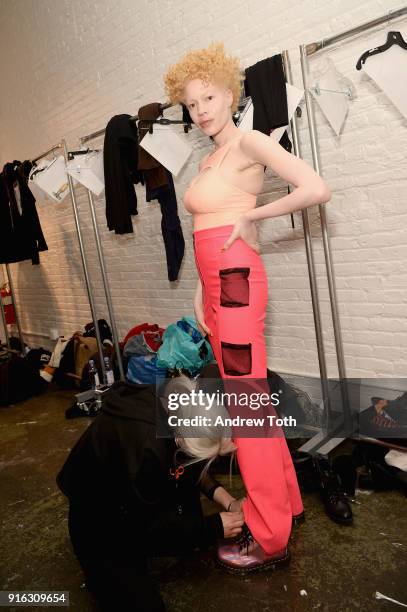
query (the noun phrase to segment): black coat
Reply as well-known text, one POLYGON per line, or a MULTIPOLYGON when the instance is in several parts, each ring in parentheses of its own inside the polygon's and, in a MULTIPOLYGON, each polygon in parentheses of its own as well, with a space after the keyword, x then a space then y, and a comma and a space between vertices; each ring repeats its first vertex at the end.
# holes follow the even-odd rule
POLYGON ((105 193, 106 205, 106 217, 109 230, 114 230, 116 234, 133 233, 131 215, 138 215, 137 206, 137 197, 133 184, 144 181, 142 175, 138 170, 138 132, 136 124, 131 120, 131 115, 123 114, 111 118, 106 127, 103 152, 104 160, 105 193))
MULTIPOLYGON (((86 585, 94 594, 103 612, 131 612, 165 612, 165 606, 153 577, 149 574, 147 558, 158 555, 176 555, 205 547, 223 536, 223 527, 219 512, 207 517, 203 517, 197 480, 203 466, 201 462, 186 467, 183 475, 177 481, 169 472, 174 466, 175 441, 168 438, 156 438, 156 403, 155 386, 117 383, 105 395, 101 414, 97 416, 75 445, 57 477, 57 483, 70 501, 68 527, 74 551, 84 571, 86 585)), ((210 499, 218 483, 209 476, 201 487, 210 499)), ((158 403, 158 410, 164 410, 158 403)))
MULTIPOLYGON (((269 135, 272 130, 288 124, 288 112, 286 88, 286 82, 281 54, 277 54, 273 56, 260 61, 246 69, 245 92, 246 96, 251 96, 253 105, 253 128, 266 134, 269 135)), ((285 130, 280 143, 287 151, 291 152, 292 145, 285 130)))
MULTIPOLYGON (((131 518, 138 541, 139 551, 145 550, 147 556, 153 542, 158 545, 161 553, 170 553, 192 550, 197 547, 205 547, 223 537, 223 527, 219 513, 204 517, 200 505, 200 489, 211 499, 214 489, 220 484, 209 476, 199 486, 198 479, 204 464, 200 462, 186 467, 183 475, 177 480, 169 473, 174 467, 175 441, 170 438, 156 438, 156 401, 155 386, 118 383, 105 394, 101 415, 97 416, 75 445, 57 477, 57 483, 70 502, 88 508, 87 512, 95 512, 106 517, 105 530, 114 529, 111 519, 123 512, 131 518)), ((164 411, 157 399, 157 410, 164 411)))
POLYGON ((13 162, 5 165, 3 171, 0 175, 0 226, 1 230, 0 253, 0 263, 11 263, 31 259, 32 264, 39 264, 39 251, 48 250, 42 231, 35 205, 35 199, 27 184, 27 180, 20 168, 20 162, 13 162), (13 185, 16 185, 20 195, 21 207, 21 214, 18 208, 13 185))

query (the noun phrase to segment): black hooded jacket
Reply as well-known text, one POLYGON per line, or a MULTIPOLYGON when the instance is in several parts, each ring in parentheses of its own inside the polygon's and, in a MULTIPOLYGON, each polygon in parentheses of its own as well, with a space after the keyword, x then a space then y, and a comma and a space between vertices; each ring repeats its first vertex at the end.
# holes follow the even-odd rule
MULTIPOLYGON (((223 536, 223 526, 219 513, 203 517, 200 501, 200 489, 211 499, 218 482, 209 476, 197 484, 203 465, 201 461, 185 467, 184 473, 177 479, 169 472, 174 470, 175 441, 171 438, 156 438, 156 410, 165 411, 156 397, 155 385, 116 383, 104 396, 102 411, 94 420, 75 445, 57 477, 58 486, 69 499, 72 505, 80 506, 85 513, 94 512, 100 523, 101 517, 106 517, 105 528, 122 512, 131 517, 131 524, 138 533, 139 545, 145 545, 145 550, 158 543, 161 551, 178 552, 189 551, 199 547, 204 548, 223 536)), ((178 453, 176 462, 180 464, 185 457, 180 458, 178 453)))
POLYGON ((22 171, 21 163, 16 160, 11 163, 6 163, 0 176, 0 225, 1 231, 0 254, 0 263, 12 263, 31 259, 32 264, 39 264, 39 252, 49 249, 43 235, 35 204, 35 199, 28 186, 27 180, 22 171), (21 214, 18 208, 14 187, 18 189, 21 205, 21 214))

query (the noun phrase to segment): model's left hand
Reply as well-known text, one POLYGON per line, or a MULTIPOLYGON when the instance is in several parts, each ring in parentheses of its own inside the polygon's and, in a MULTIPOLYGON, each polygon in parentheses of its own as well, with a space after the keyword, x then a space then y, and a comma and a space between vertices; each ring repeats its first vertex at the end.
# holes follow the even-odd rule
POLYGON ((257 229, 254 221, 249 220, 245 215, 240 216, 235 223, 231 234, 227 240, 224 244, 221 250, 225 250, 229 248, 237 238, 241 238, 243 240, 254 250, 258 253, 260 252, 260 248, 257 239, 257 229))

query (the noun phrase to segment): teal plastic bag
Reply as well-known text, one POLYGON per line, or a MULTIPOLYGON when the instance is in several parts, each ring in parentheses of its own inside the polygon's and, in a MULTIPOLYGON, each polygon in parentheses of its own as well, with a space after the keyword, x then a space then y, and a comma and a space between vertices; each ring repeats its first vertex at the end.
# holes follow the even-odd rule
POLYGON ((186 369, 193 375, 207 364, 214 360, 213 352, 210 343, 206 340, 202 336, 198 329, 196 321, 193 317, 185 316, 179 322, 171 324, 167 327, 163 335, 163 341, 157 353, 157 360, 156 364, 158 368, 177 369, 186 369), (185 330, 189 330, 188 334, 185 330))

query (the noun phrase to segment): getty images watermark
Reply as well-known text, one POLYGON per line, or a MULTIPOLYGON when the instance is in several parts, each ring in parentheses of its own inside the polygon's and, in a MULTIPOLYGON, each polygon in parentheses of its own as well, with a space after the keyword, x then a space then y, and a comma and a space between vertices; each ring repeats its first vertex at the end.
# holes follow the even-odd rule
MULTIPOLYGON (((198 391, 192 390, 188 393, 169 393, 167 407, 169 411, 176 411, 181 407, 192 406, 210 412, 214 407, 219 408, 220 405, 236 406, 254 411, 262 407, 279 406, 279 397, 277 393, 268 394, 264 393, 230 393, 226 392, 206 393, 202 389, 198 391)), ((280 417, 275 414, 267 414, 263 417, 245 416, 238 414, 233 417, 220 414, 213 417, 200 414, 190 417, 181 417, 171 413, 168 417, 168 423, 171 427, 184 426, 243 426, 264 426, 266 418, 270 426, 276 425, 282 427, 296 426, 296 420, 291 416, 280 417)))
POLYGON ((158 436, 179 435, 193 437, 224 436, 231 432, 234 436, 245 437, 285 436, 282 428, 297 428, 297 419, 291 415, 278 414, 276 410, 280 403, 280 396, 278 392, 271 393, 266 381, 262 379, 248 379, 236 381, 225 381, 221 385, 217 379, 205 379, 199 383, 204 388, 197 388, 196 382, 185 378, 169 379, 158 394, 163 410, 157 412, 158 436))

